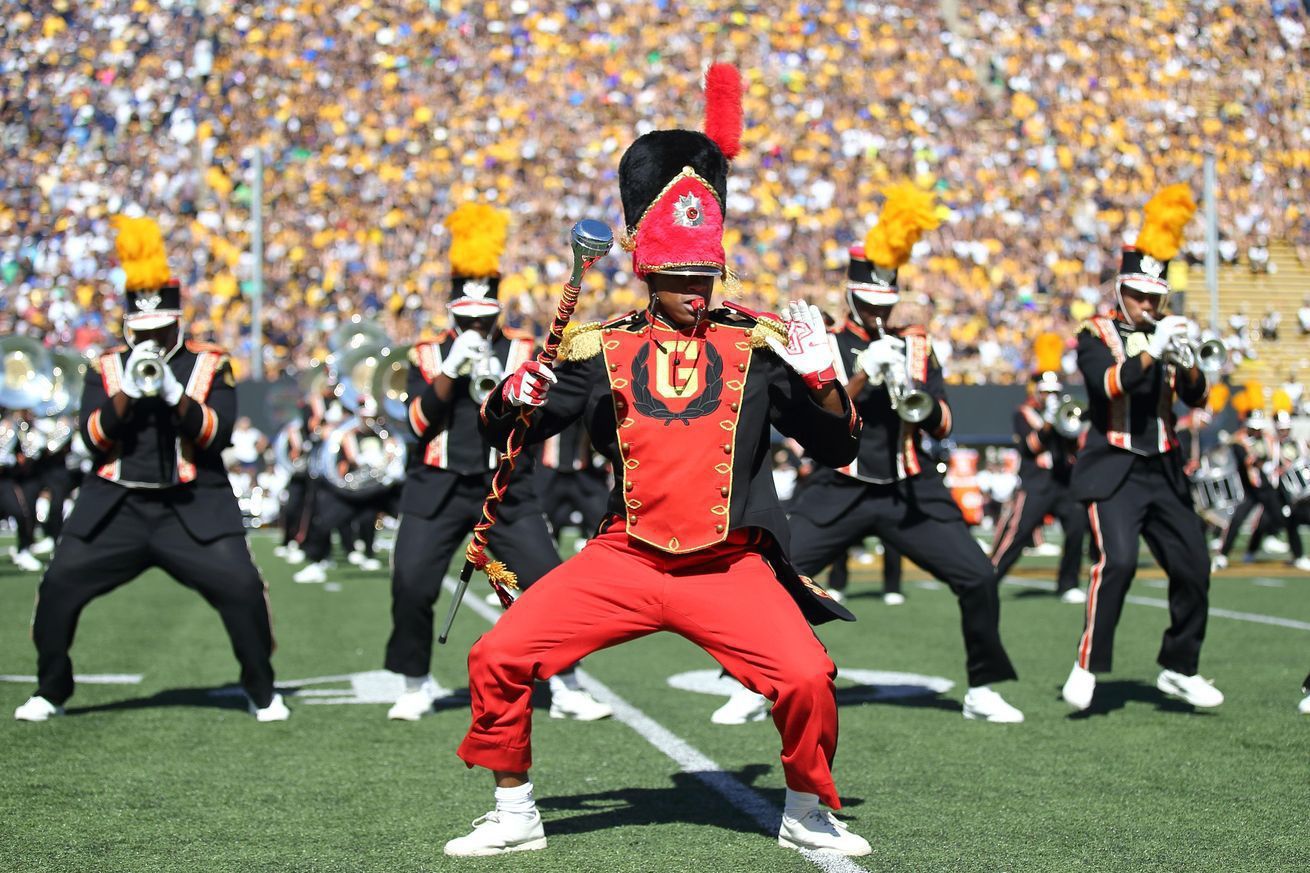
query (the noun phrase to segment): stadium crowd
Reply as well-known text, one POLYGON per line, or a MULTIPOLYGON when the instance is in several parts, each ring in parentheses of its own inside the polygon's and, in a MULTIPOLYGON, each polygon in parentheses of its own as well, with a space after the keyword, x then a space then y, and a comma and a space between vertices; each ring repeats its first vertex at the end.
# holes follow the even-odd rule
MULTIPOLYGON (((264 153, 266 370, 303 367, 342 317, 361 311, 403 343, 444 324, 447 274, 445 215, 466 198, 486 199, 513 211, 504 289, 513 323, 540 326, 568 268, 567 227, 582 216, 600 217, 619 230, 617 159, 637 133, 699 116, 701 70, 712 58, 734 59, 747 76, 746 131, 730 189, 728 251, 748 305, 772 308, 782 296, 808 296, 837 314, 847 246, 863 238, 886 182, 909 176, 934 189, 951 216, 902 276, 929 307, 951 381, 1013 381, 1027 374, 1034 336, 1052 329, 1066 335, 1102 301, 1120 241, 1134 237, 1142 203, 1159 186, 1183 180, 1200 190, 1203 150, 1212 146, 1217 156, 1220 230, 1227 250, 1244 254, 1281 238, 1310 259, 1310 119, 1303 86, 1310 12, 1295 2, 1092 3, 1085 0, 869 3, 839 0, 617 4, 386 0, 227 2, 223 0, 46 0, 9 3, 0 51, 0 140, 6 171, 0 179, 0 332, 38 332, 52 344, 97 345, 118 322, 107 216, 139 209, 164 223, 177 275, 188 285, 192 332, 235 350, 241 372, 250 366, 252 152, 264 153)), ((637 304, 625 255, 616 251, 594 273, 592 308, 607 313, 637 304)), ((1204 223, 1196 221, 1189 253, 1198 254, 1204 223)))

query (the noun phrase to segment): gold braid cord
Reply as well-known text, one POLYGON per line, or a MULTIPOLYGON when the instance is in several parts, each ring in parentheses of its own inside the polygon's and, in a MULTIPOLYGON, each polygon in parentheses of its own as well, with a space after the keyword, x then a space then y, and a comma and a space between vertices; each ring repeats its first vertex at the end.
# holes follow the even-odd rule
MULTIPOLYGON (((518 459, 524 448, 532 407, 526 405, 521 407, 508 439, 489 491, 482 508, 481 517, 474 527, 471 540, 466 548, 466 560, 476 568, 486 573, 488 580, 504 607, 508 608, 514 599, 508 589, 517 589, 517 577, 503 562, 490 560, 486 552, 488 539, 487 533, 495 524, 498 507, 503 500, 518 459)), ((564 333, 574 313, 580 292, 580 286, 569 283, 565 287, 543 349, 536 358, 539 363, 549 366, 556 360, 564 333)), ((588 268, 596 259, 589 259, 585 263, 588 268)))

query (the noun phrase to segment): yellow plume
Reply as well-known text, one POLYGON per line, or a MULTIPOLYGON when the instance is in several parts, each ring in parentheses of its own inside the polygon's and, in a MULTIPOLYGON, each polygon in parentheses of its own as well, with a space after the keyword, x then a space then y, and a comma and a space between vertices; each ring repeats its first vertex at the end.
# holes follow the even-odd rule
POLYGON ((1229 401, 1231 392, 1227 384, 1221 382, 1213 386, 1210 390, 1207 400, 1207 406, 1212 413, 1218 414, 1225 408, 1229 401))
POLYGON ((937 228, 940 223, 933 194, 918 187, 910 182, 899 182, 884 188, 885 201, 877 224, 868 234, 865 241, 866 257, 876 266, 886 269, 896 269, 908 261, 913 247, 919 240, 923 231, 937 228))
POLYGON ((1064 348, 1064 341, 1058 333, 1052 332, 1043 332, 1034 341, 1034 351, 1036 359, 1036 372, 1060 372, 1064 348))
POLYGON ((1264 412, 1265 404, 1263 385, 1259 380, 1251 380, 1246 383, 1245 388, 1245 392, 1247 397, 1246 404, 1248 411, 1260 410, 1264 412))
POLYGON ((1231 403, 1232 407, 1241 417, 1245 417, 1250 410, 1250 401, 1248 393, 1244 390, 1242 390, 1232 394, 1231 403))
POLYGON ((1291 396, 1284 389, 1280 388, 1275 390, 1272 396, 1271 404, 1272 411, 1276 414, 1282 412, 1290 414, 1293 410, 1293 404, 1291 396))
POLYGON ((1144 207, 1145 220, 1134 247, 1159 261, 1167 261, 1176 256, 1182 245, 1184 227, 1195 212, 1197 207, 1187 184, 1180 183, 1163 188, 1144 207))
POLYGON ((126 289, 131 291, 160 288, 171 278, 160 228, 151 218, 137 218, 121 215, 111 217, 111 225, 117 232, 115 243, 117 255, 126 274, 126 289))
POLYGON ((450 257, 452 275, 470 277, 488 277, 498 275, 500 270, 499 262, 506 246, 509 217, 506 212, 486 204, 464 203, 446 218, 444 224, 451 232, 450 257))

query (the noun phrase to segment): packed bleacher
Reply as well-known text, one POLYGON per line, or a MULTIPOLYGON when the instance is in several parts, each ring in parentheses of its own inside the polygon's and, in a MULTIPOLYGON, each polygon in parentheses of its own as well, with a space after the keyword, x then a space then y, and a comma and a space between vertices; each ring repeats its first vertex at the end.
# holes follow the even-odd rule
MULTIPOLYGON (((1016 381, 1028 373, 1033 337, 1051 329, 1066 335, 1103 300, 1120 243, 1134 236, 1142 202, 1162 185, 1183 180, 1199 193, 1204 148, 1217 154, 1220 234, 1234 261, 1279 239, 1310 259, 1310 119, 1303 88, 1310 13, 1298 3, 908 2, 565 4, 426 2, 131 2, 124 0, 47 0, 8 4, 0 80, 0 134, 6 170, 0 180, 0 332, 35 332, 53 345, 96 346, 117 330, 119 294, 106 217, 141 209, 164 222, 175 272, 188 287, 191 331, 233 349, 242 373, 250 368, 252 150, 264 151, 266 368, 272 375, 305 365, 344 316, 365 312, 403 343, 444 324, 447 277, 445 215, 469 198, 493 201, 514 213, 503 287, 511 323, 539 327, 568 269, 567 227, 587 215, 619 227, 617 159, 636 133, 697 117, 702 68, 712 59, 734 59, 746 74, 746 130, 730 188, 727 248, 748 305, 773 308, 781 297, 807 296, 839 315, 847 245, 864 238, 887 182, 909 176, 937 191, 951 218, 925 240, 903 279, 935 321, 934 336, 952 382, 1016 381)), ((594 273, 588 304, 598 314, 637 306, 637 286, 620 251, 594 273)), ((1195 221, 1186 252, 1200 259, 1204 223, 1195 221)))

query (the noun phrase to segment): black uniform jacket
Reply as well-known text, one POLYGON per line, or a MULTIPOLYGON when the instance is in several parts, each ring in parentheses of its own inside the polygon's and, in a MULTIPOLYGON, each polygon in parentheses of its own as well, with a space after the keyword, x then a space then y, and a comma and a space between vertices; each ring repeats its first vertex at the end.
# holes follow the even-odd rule
MULTIPOLYGON (((402 489, 400 512, 426 518, 434 517, 445 505, 461 476, 483 476, 489 484, 499 456, 494 445, 479 432, 479 407, 470 395, 471 376, 456 377, 449 401, 441 401, 431 383, 457 336, 451 330, 431 342, 419 344, 412 353, 407 383, 410 431, 418 442, 409 455, 406 479, 402 489)), ((499 516, 510 522, 524 512, 541 512, 532 488, 533 462, 527 454, 520 456, 499 516)), ((533 353, 533 341, 524 334, 497 330, 492 341, 492 354, 509 373, 533 353)))
POLYGON ((1017 409, 1013 419, 1014 437, 1020 457, 1019 475, 1024 489, 1031 490, 1045 487, 1052 483, 1067 487, 1072 475, 1073 465, 1078 449, 1078 440, 1064 438, 1052 427, 1047 427, 1041 411, 1031 403, 1026 402, 1017 409))
POLYGON ((1084 501, 1105 500, 1117 491, 1137 458, 1158 457, 1170 486, 1188 505, 1192 500, 1177 438, 1174 432, 1176 399, 1195 409, 1204 405, 1208 391, 1204 373, 1192 383, 1172 365, 1161 360, 1146 368, 1140 358, 1146 342, 1131 326, 1107 317, 1098 317, 1085 324, 1078 335, 1078 363, 1088 393, 1090 425, 1075 464, 1071 485, 1074 498, 1084 501))
MULTIPOLYGON (((940 440, 950 434, 952 419, 941 368, 923 331, 917 328, 887 331, 907 342, 907 366, 915 387, 928 393, 937 402, 927 418, 916 426, 904 423, 893 408, 887 386, 867 384, 855 399, 856 409, 864 422, 857 459, 847 466, 831 465, 816 457, 820 464, 838 469, 817 469, 798 497, 794 511, 821 526, 831 524, 847 512, 866 492, 865 484, 885 485, 913 509, 939 521, 963 517, 922 444, 921 434, 927 433, 940 440)), ((873 339, 861 326, 848 321, 830 335, 837 352, 838 377, 845 383, 858 371, 857 359, 873 339)))
POLYGON ((243 533, 241 514, 220 455, 228 445, 237 414, 236 394, 230 365, 220 349, 187 342, 167 363, 193 400, 184 419, 158 396, 132 401, 124 418, 116 416, 103 371, 111 355, 124 365, 131 351, 124 348, 108 353, 86 371, 80 411, 81 434, 93 457, 93 472, 84 481, 64 531, 88 540, 129 493, 169 502, 189 534, 204 543, 222 536, 243 533))

